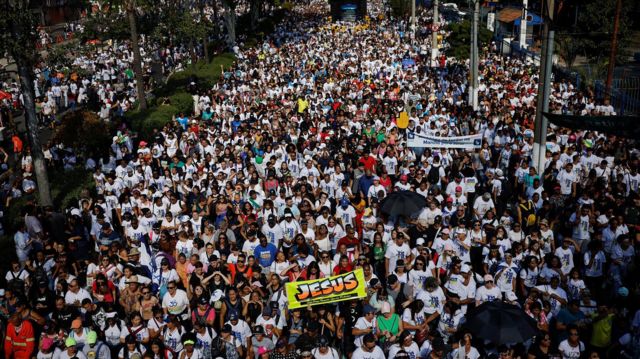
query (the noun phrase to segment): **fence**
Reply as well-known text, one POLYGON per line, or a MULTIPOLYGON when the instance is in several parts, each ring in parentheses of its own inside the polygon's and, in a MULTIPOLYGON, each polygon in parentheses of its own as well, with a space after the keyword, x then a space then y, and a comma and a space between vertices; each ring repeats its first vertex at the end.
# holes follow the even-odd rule
MULTIPOLYGON (((616 111, 618 115, 636 115, 640 114, 640 77, 628 77, 624 78, 617 78, 613 80, 609 96, 610 102, 616 111)), ((605 82, 601 80, 597 80, 595 83, 595 94, 597 99, 602 100, 606 97, 607 93, 606 92, 605 82)))

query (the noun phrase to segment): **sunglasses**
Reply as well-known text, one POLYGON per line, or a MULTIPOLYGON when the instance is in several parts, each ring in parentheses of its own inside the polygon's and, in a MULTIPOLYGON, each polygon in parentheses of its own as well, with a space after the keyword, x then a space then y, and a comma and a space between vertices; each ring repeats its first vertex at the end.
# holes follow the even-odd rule
POLYGON ((166 287, 171 290, 173 289, 176 289, 176 287, 174 286, 169 286, 171 287, 166 287))

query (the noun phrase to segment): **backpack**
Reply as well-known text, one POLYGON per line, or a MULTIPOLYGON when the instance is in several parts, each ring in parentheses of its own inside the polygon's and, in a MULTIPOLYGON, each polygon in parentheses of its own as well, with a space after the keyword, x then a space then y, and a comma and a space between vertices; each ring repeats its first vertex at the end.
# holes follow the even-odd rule
MULTIPOLYGON (((104 344, 101 341, 95 348, 88 350, 88 352, 86 354, 87 359, 99 359, 101 349, 104 344)), ((85 344, 85 346, 87 345, 89 344, 85 344)))
POLYGON ((9 280, 7 284, 11 288, 16 292, 23 294, 25 293, 25 288, 26 284, 24 280, 20 278, 20 277, 24 271, 22 268, 16 276, 13 272, 14 271, 9 271, 12 277, 13 278, 9 280))
POLYGON ((226 345, 223 341, 219 336, 216 336, 211 342, 211 358, 223 357, 224 359, 226 350, 226 345))
POLYGON ((440 171, 440 166, 436 166, 432 165, 427 176, 427 179, 430 184, 437 184, 440 180, 439 169, 440 171))
POLYGON ((44 268, 43 264, 38 264, 35 269, 34 273, 35 283, 44 282, 50 283, 49 282, 49 281, 47 273, 45 269, 44 268))
POLYGON ((206 321, 209 314, 212 309, 213 308, 209 306, 205 312, 203 316, 201 316, 198 314, 198 310, 196 309, 193 311, 196 321, 201 325, 208 328, 209 329, 207 324, 206 321))

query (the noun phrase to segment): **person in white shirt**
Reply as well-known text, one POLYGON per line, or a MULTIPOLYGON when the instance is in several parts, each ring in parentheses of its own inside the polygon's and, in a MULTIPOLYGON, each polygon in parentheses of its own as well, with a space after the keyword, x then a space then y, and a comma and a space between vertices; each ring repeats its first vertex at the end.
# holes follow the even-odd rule
POLYGON ((252 332, 250 327, 245 320, 239 319, 237 313, 233 313, 229 316, 229 320, 226 324, 230 325, 234 336, 245 348, 249 348, 251 345, 251 340, 252 332))
POLYGON ((560 279, 557 275, 551 278, 549 285, 538 285, 531 290, 541 293, 545 297, 549 297, 551 308, 551 312, 556 316, 560 310, 562 306, 566 305, 568 300, 565 290, 559 287, 560 279))
POLYGON ((189 300, 185 291, 177 288, 177 283, 172 281, 168 283, 167 288, 167 293, 163 296, 162 301, 162 307, 165 314, 170 315, 168 314, 179 316, 184 320, 186 320, 190 317, 189 304, 189 300))
POLYGON ((376 309, 370 305, 366 304, 363 309, 363 317, 358 318, 352 330, 352 334, 355 338, 354 340, 354 344, 357 348, 364 344, 363 341, 366 336, 370 334, 375 334, 377 324, 375 315, 376 309))
POLYGON ((489 211, 495 211, 495 205, 491 197, 490 193, 486 192, 482 196, 477 198, 474 202, 473 209, 474 214, 476 219, 481 220, 484 218, 485 214, 489 211))
POLYGON ((374 334, 370 333, 364 336, 362 340, 362 344, 352 353, 351 359, 386 359, 385 355, 382 349, 376 345, 376 339, 374 334))
POLYGON ((395 243, 390 243, 385 253, 385 265, 386 273, 390 274, 395 271, 397 260, 401 259, 407 262, 411 262, 411 250, 408 244, 404 242, 404 234, 398 232, 395 243))
POLYGON ((494 277, 490 274, 486 274, 483 279, 484 279, 484 286, 480 287, 476 290, 476 306, 478 306, 485 302, 488 302, 502 299, 502 294, 500 290, 494 283, 494 277))
POLYGON ((91 300, 91 296, 88 291, 80 287, 78 281, 74 279, 70 281, 68 288, 70 288, 65 295, 65 303, 70 306, 73 306, 77 308, 80 307, 83 300, 87 299, 91 300))
POLYGON ((573 193, 575 193, 575 189, 577 180, 577 176, 573 171, 573 163, 567 163, 564 169, 559 172, 557 176, 557 180, 560 184, 561 190, 562 195, 569 196, 573 193))
POLYGON ((585 350, 585 346, 583 342, 579 340, 579 335, 578 328, 574 325, 570 325, 568 328, 568 335, 570 336, 559 344, 558 349, 563 359, 576 359, 581 358, 583 353, 585 350))
POLYGON ((409 358, 418 358, 419 352, 419 348, 415 341, 413 340, 413 336, 409 330, 403 330, 400 334, 399 339, 397 343, 392 345, 389 349, 389 358, 396 358, 396 355, 402 350, 406 352, 409 356, 409 358))

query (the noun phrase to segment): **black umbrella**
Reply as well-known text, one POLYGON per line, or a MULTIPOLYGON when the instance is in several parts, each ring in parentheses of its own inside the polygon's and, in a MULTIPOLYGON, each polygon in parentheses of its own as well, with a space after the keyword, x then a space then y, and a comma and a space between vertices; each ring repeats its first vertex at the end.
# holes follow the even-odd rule
POLYGON ((406 190, 404 191, 398 191, 390 194, 381 202, 380 208, 383 212, 392 216, 403 216, 408 217, 421 211, 427 204, 425 197, 415 192, 406 190))
POLYGON ((517 306, 500 301, 484 302, 468 314, 467 319, 463 326, 470 330, 477 337, 489 341, 497 345, 505 344, 522 343, 536 335, 538 331, 535 320, 527 315, 522 309, 517 306))

